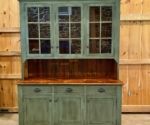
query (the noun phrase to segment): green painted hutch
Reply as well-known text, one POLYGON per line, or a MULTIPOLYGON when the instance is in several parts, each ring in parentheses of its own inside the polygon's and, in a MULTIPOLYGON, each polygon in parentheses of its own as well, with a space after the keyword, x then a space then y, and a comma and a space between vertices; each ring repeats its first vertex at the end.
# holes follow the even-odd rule
POLYGON ((119 48, 119 22, 120 0, 20 0, 20 11, 21 33, 22 63, 22 80, 18 83, 19 106, 19 125, 121 125, 121 95, 122 83, 118 78, 119 48))

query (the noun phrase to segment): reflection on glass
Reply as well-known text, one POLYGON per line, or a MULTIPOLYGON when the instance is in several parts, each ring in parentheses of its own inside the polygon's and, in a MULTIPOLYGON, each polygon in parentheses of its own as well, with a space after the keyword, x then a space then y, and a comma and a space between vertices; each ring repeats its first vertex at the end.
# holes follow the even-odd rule
POLYGON ((99 44, 99 42, 100 44, 99 39, 90 39, 89 44, 89 53, 99 53, 100 52, 100 48, 99 44))
POLYGON ((40 24, 40 37, 43 38, 50 38, 50 25, 48 24, 40 24))
POLYGON ((37 40, 29 40, 29 53, 34 54, 38 54, 39 52, 39 41, 37 40))
POLYGON ((36 7, 29 7, 27 11, 28 11, 28 22, 38 22, 38 8, 36 7))
POLYGON ((59 7, 59 11, 58 9, 59 13, 59 15, 70 15, 69 12, 69 8, 67 7, 59 7))
POLYGON ((50 21, 50 12, 49 7, 40 7, 39 10, 39 16, 40 22, 43 22, 50 21))
POLYGON ((77 53, 77 54, 81 53, 81 41, 79 40, 72 40, 71 47, 71 53, 73 54, 77 53))
POLYGON ((67 23, 63 23, 59 24, 59 38, 69 38, 69 24, 67 23))
POLYGON ((38 38, 39 37, 38 30, 38 24, 28 24, 29 39, 30 38, 38 38))
POLYGON ((69 22, 69 8, 67 7, 59 7, 59 15, 58 13, 59 17, 59 22, 69 22))
POLYGON ((102 39, 101 42, 101 53, 111 53, 111 39, 102 39))
POLYGON ((102 17, 102 21, 112 21, 112 7, 106 6, 102 6, 102 11, 101 9, 102 13, 101 15, 102 15, 101 19, 102 17))
POLYGON ((71 22, 80 22, 81 20, 81 11, 80 7, 72 7, 71 12, 71 22))
POLYGON ((90 7, 90 21, 93 22, 100 21, 100 7, 90 7))
POLYGON ((51 53, 51 47, 50 40, 41 40, 41 52, 42 54, 46 54, 51 53))
POLYGON ((100 24, 98 23, 90 23, 90 37, 100 37, 100 24))
POLYGON ((111 37, 112 35, 112 24, 110 23, 102 23, 101 36, 102 37, 111 37))
POLYGON ((71 26, 71 38, 80 38, 81 34, 81 27, 80 23, 72 23, 71 26))
POLYGON ((80 39, 81 35, 81 22, 80 24, 81 18, 81 8, 79 7, 67 7, 63 6, 65 7, 59 7, 58 10, 59 27, 59 39, 60 37, 59 44, 59 50, 60 54, 67 54, 72 53, 72 54, 76 53, 80 53, 81 51, 81 40, 77 40, 80 39), (69 39, 71 40, 73 38, 77 38, 79 39, 75 39, 70 43, 69 44, 69 39))
POLYGON ((59 50, 60 54, 68 54, 69 52, 69 40, 59 40, 59 50))

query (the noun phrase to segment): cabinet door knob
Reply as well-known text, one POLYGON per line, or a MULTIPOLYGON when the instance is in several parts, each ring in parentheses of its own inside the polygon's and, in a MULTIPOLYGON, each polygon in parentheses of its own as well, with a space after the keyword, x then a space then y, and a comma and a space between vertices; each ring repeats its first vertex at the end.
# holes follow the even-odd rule
POLYGON ((37 92, 41 92, 41 89, 37 88, 36 89, 35 87, 34 92, 39 93, 37 92))
POLYGON ((66 88, 66 92, 70 93, 74 90, 72 88, 66 88))
POLYGON ((105 92, 105 89, 101 88, 100 87, 97 91, 101 93, 105 92))

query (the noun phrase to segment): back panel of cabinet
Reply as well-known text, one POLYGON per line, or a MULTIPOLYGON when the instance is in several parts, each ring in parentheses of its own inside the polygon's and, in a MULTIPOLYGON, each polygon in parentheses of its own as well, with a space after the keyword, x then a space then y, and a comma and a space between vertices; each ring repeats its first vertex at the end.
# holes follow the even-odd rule
POLYGON ((96 59, 92 60, 88 59, 80 59, 82 60, 73 59, 67 60, 69 59, 61 59, 59 60, 28 60, 25 65, 27 67, 28 71, 26 71, 26 79, 35 78, 57 79, 96 79, 103 79, 107 78, 112 79, 117 79, 117 63, 113 60, 109 59, 101 60, 96 59))

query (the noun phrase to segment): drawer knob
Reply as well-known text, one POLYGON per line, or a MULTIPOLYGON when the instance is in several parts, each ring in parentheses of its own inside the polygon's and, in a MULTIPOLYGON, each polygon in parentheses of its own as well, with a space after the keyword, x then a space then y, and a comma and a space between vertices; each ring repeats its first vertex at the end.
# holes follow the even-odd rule
POLYGON ((36 89, 35 87, 34 92, 39 93, 37 92, 41 92, 41 89, 37 88, 36 89))
POLYGON ((66 92, 70 93, 74 90, 72 88, 66 88, 66 92))
POLYGON ((101 93, 105 92, 105 89, 101 88, 100 87, 97 91, 101 93))

